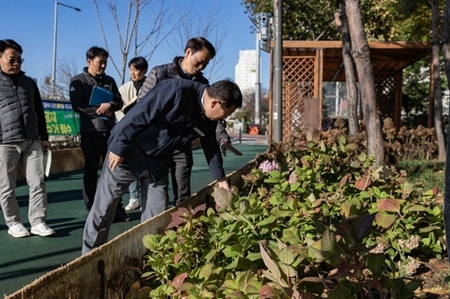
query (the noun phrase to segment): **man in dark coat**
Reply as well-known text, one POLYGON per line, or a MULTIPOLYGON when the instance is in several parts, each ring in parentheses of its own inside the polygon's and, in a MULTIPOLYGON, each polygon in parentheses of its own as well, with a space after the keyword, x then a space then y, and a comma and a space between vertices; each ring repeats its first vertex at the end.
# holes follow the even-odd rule
MULTIPOLYGON (((88 66, 84 68, 82 73, 77 75, 71 79, 70 86, 70 99, 73 110, 80 114, 80 122, 81 148, 83 152, 85 162, 84 166, 83 183, 83 198, 87 210, 91 209, 94 199, 97 184, 98 174, 98 167, 101 159, 105 160, 107 151, 107 142, 111 130, 115 124, 115 116, 114 111, 118 111, 122 108, 123 104, 118 88, 114 79, 105 74, 109 53, 104 49, 99 47, 93 46, 86 53, 86 58, 88 66), (104 102, 98 105, 90 105, 90 99, 94 86, 100 87, 107 90, 112 93, 112 100, 104 102)), ((127 221, 129 218, 121 204, 118 210, 118 220, 127 221)))
POLYGON ((164 211, 167 205, 165 198, 153 196, 154 189, 152 185, 159 182, 169 171, 168 160, 174 150, 199 138, 214 180, 218 180, 219 187, 230 190, 224 173, 220 148, 216 140, 216 130, 217 122, 227 117, 242 105, 242 95, 237 85, 231 81, 223 80, 210 85, 179 79, 168 79, 158 84, 137 103, 113 129, 108 144, 109 153, 103 167, 93 206, 87 218, 84 230, 82 253, 84 254, 97 247, 107 242, 110 227, 113 219, 117 204, 131 182, 140 179, 142 194, 142 214, 156 215, 164 211))

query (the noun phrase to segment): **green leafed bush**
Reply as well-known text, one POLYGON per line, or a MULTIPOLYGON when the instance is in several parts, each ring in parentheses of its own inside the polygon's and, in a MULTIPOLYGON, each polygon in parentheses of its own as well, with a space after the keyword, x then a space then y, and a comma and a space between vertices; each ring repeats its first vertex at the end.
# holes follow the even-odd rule
POLYGON ((374 158, 366 156, 364 144, 338 134, 330 134, 325 137, 301 135, 287 143, 273 144, 266 153, 257 157, 258 167, 242 177, 244 181, 231 192, 218 188, 214 188, 215 207, 179 208, 172 216, 172 220, 164 234, 146 236, 143 242, 148 251, 138 277, 133 280, 127 298, 267 298, 412 298, 421 283, 412 277, 423 258, 440 257, 445 248, 442 211, 436 200, 437 189, 425 190, 420 184, 409 181, 405 171, 398 171, 392 166, 374 167, 374 158))

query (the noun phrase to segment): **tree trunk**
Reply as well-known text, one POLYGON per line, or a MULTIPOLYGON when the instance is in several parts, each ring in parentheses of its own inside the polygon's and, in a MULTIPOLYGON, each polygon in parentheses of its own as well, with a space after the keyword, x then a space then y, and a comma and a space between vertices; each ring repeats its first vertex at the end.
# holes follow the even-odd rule
POLYGON ((361 89, 361 101, 368 145, 368 154, 374 156, 376 164, 380 166, 385 164, 384 155, 385 156, 383 135, 381 129, 381 123, 379 114, 377 110, 373 70, 370 58, 370 51, 364 30, 361 14, 359 0, 346 0, 346 13, 348 20, 349 31, 352 44, 352 54, 356 67, 361 89))
POLYGON ((445 6, 443 24, 443 55, 445 66, 445 72, 447 79, 448 87, 450 90, 450 0, 446 0, 445 2, 445 6))
MULTIPOLYGON (((450 89, 450 0, 446 0, 445 5, 443 25, 443 52, 445 67, 445 71, 447 78, 449 87, 450 89)), ((445 174, 444 207, 444 225, 446 236, 446 240, 450 240, 450 158, 446 156, 445 174)), ((450 249, 447 241, 447 253, 450 257, 450 249)), ((447 154, 448 156, 450 153, 447 149, 447 154)), ((450 134, 450 129, 448 129, 448 134, 450 134)), ((447 143, 449 139, 447 136, 447 143)))
POLYGON ((438 144, 438 162, 445 162, 446 155, 445 140, 443 131, 442 114, 442 104, 441 83, 440 72, 439 49, 439 30, 438 26, 439 22, 439 13, 438 0, 431 0, 432 16, 432 33, 433 37, 432 42, 432 67, 434 83, 434 125, 436 133, 438 144))
POLYGON ((340 6, 340 12, 335 15, 335 22, 342 34, 342 43, 343 41, 342 50, 343 60, 345 71, 346 84, 348 107, 347 114, 348 118, 349 134, 351 137, 357 134, 359 130, 358 119, 357 107, 358 101, 358 95, 356 79, 354 69, 355 69, 353 60, 351 56, 351 41, 349 33, 347 17, 345 10, 345 7, 342 3, 340 6))

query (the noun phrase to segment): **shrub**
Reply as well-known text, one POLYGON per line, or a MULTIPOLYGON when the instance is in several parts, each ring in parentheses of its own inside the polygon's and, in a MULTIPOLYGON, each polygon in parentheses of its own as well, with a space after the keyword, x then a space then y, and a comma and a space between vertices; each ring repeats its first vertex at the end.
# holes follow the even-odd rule
POLYGON ((439 256, 444 251, 442 211, 436 201, 437 189, 424 190, 420 183, 414 185, 407 179, 405 171, 398 171, 392 166, 375 168, 372 157, 367 157, 364 145, 333 131, 324 133, 310 136, 300 134, 288 142, 275 144, 263 155, 257 156, 258 166, 243 177, 243 183, 232 192, 218 188, 214 188, 216 210, 202 205, 195 208, 179 208, 172 216, 172 221, 163 235, 146 235, 143 244, 150 250, 144 258, 145 263, 128 294, 142 294, 143 298, 369 298, 411 298, 421 283, 412 277, 422 257, 439 256))

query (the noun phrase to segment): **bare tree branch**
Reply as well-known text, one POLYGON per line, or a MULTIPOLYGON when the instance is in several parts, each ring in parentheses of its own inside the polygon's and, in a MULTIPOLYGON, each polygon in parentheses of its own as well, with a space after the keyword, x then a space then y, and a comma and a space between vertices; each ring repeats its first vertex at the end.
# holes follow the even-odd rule
POLYGON ((148 34, 142 39, 140 43, 135 43, 135 53, 140 53, 145 47, 150 48, 150 51, 143 55, 149 62, 153 55, 156 50, 169 35, 171 35, 177 26, 176 19, 173 12, 165 6, 166 0, 162 0, 157 13, 152 10, 153 18, 153 23, 150 29, 148 34), (170 27, 165 31, 161 30, 165 27, 170 27))
MULTIPOLYGON (((77 69, 77 60, 73 57, 71 58, 66 58, 58 59, 57 67, 58 67, 55 90, 56 99, 61 100, 69 100, 69 87, 70 81, 72 77, 79 73, 77 69)), ((45 69, 46 76, 40 83, 40 87, 39 87, 42 97, 47 98, 51 98, 53 93, 51 81, 52 67, 48 64, 45 69)))
POLYGON ((184 51, 185 43, 191 38, 201 36, 209 40, 215 47, 217 54, 215 58, 210 62, 206 70, 207 77, 211 79, 216 75, 218 69, 220 69, 225 63, 221 54, 220 50, 223 45, 227 33, 228 25, 226 17, 219 11, 219 6, 212 3, 207 13, 201 13, 189 10, 179 13, 179 20, 178 25, 175 30, 178 36, 179 36, 178 43, 173 43, 169 45, 175 56, 180 56, 184 51))
POLYGON ((128 0, 127 5, 126 20, 123 24, 120 14, 121 9, 117 6, 116 0, 92 0, 95 8, 99 24, 107 51, 111 53, 108 41, 110 38, 106 35, 103 24, 99 6, 99 1, 104 4, 113 20, 117 35, 118 43, 121 54, 121 63, 116 62, 113 55, 110 56, 110 60, 121 79, 121 84, 124 82, 128 59, 132 45, 133 47, 135 56, 138 56, 141 51, 145 50, 149 47, 151 48, 146 56, 148 60, 161 43, 170 33, 162 33, 163 29, 173 22, 168 14, 169 10, 165 6, 166 0, 128 0), (141 21, 140 15, 148 5, 150 13, 156 12, 152 18, 146 18, 145 22, 154 21, 147 33, 141 38, 138 34, 141 21), (152 4, 157 4, 154 8, 152 4), (152 43, 148 43, 151 39, 152 43))
POLYGON ((103 39, 104 40, 106 49, 109 49, 108 45, 108 41, 106 37, 105 33, 99 12, 98 5, 98 1, 96 0, 92 0, 94 4, 96 12, 97 17, 99 24, 103 39))

